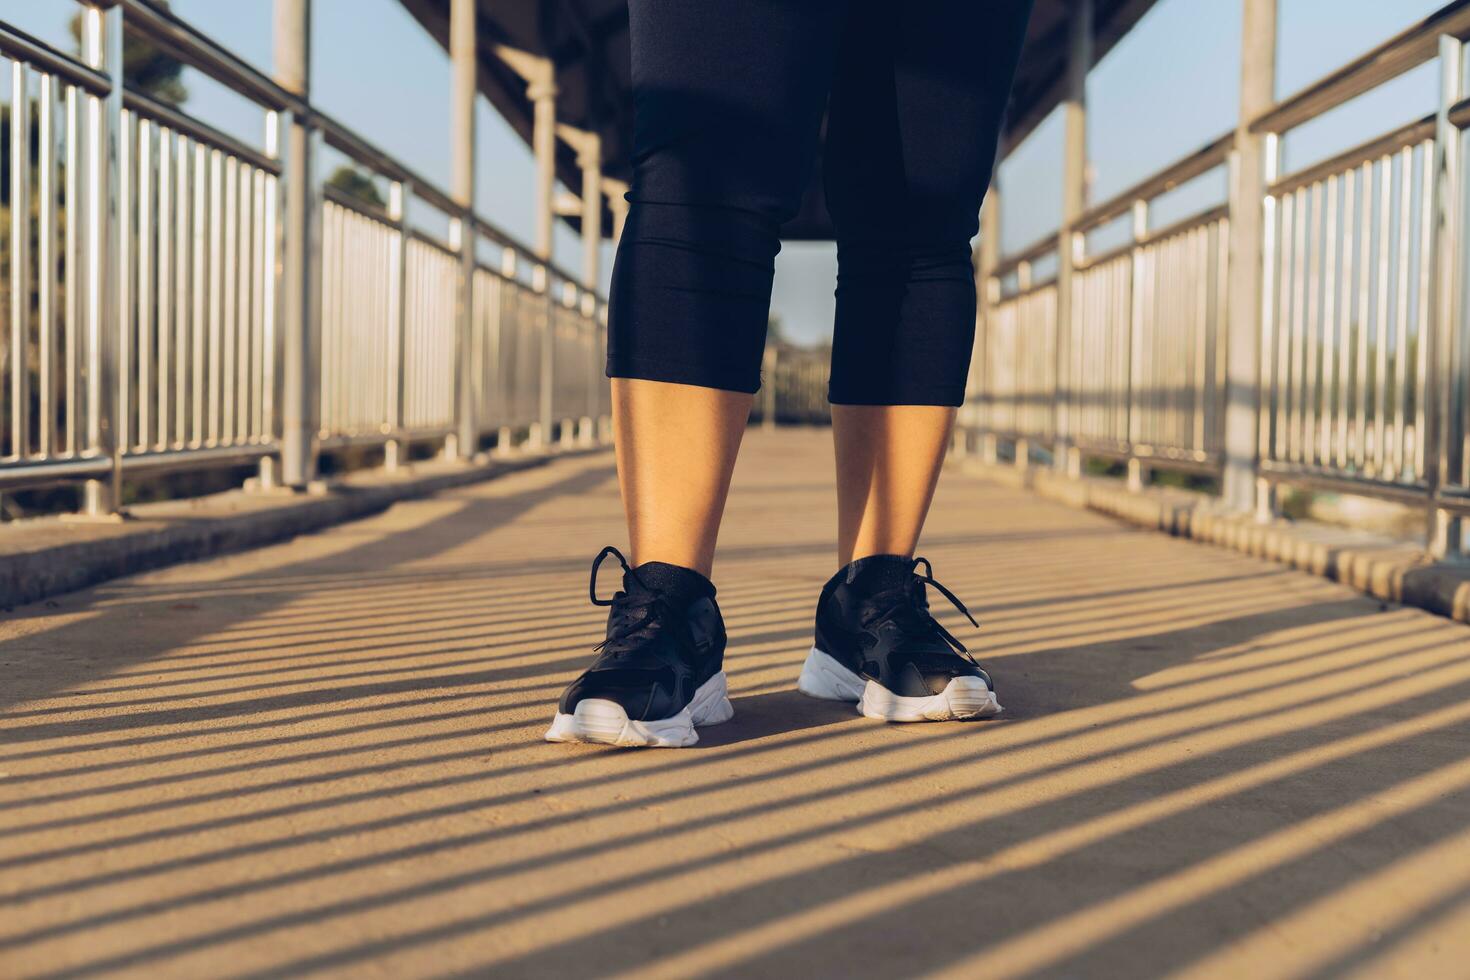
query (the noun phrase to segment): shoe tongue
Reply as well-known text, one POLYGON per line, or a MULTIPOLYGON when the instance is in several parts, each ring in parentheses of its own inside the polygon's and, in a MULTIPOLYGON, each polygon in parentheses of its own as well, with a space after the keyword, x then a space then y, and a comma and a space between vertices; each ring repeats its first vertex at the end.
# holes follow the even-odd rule
POLYGON ((716 593, 715 587, 706 577, 690 569, 667 563, 654 561, 641 564, 630 574, 625 574, 624 589, 631 593, 646 589, 662 593, 674 599, 681 605, 686 605, 704 597, 713 598, 716 593))
POLYGON ((908 585, 913 579, 913 559, 896 555, 873 555, 855 561, 846 566, 842 573, 843 581, 859 592, 871 594, 908 585))

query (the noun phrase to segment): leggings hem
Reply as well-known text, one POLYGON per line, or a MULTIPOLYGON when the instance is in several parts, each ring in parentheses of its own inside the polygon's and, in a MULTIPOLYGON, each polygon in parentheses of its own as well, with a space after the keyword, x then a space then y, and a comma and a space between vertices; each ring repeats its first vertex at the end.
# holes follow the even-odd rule
POLYGON ((728 371, 717 371, 705 365, 701 365, 632 357, 608 358, 605 374, 609 378, 625 378, 679 384, 749 394, 755 394, 760 388, 759 376, 752 384, 749 380, 743 383, 731 379, 728 371))
POLYGON ((829 390, 828 402, 833 405, 858 406, 898 406, 919 405, 958 408, 963 404, 965 392, 963 387, 957 388, 939 387, 916 391, 878 392, 865 392, 859 395, 840 395, 829 390))

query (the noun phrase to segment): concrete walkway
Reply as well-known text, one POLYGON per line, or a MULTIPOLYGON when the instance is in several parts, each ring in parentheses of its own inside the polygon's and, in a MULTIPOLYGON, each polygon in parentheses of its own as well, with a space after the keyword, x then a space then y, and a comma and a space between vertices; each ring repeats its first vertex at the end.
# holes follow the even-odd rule
POLYGON ((540 742, 556 693, 588 660, 603 614, 586 603, 586 564, 602 543, 623 541, 609 457, 580 457, 394 507, 382 515, 274 547, 127 579, 13 611, 0 629, 0 976, 771 976, 1193 976, 1462 975, 1470 956, 1470 633, 1465 626, 1361 597, 1344 587, 1244 556, 1140 530, 951 473, 942 487, 923 552, 983 621, 981 633, 943 616, 993 670, 1007 715, 974 725, 884 726, 794 692, 816 590, 832 568, 831 454, 823 432, 752 433, 732 498, 716 579, 731 632, 730 674, 737 717, 688 751, 620 751, 540 742))

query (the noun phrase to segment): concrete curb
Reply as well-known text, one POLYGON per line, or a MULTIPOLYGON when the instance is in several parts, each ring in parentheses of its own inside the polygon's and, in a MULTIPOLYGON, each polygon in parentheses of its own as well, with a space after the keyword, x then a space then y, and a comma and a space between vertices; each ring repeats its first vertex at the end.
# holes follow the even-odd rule
POLYGON ((354 474, 316 494, 233 491, 199 498, 134 506, 129 520, 91 521, 63 518, 46 518, 22 522, 0 532, 0 611, 141 571, 265 545, 384 511, 396 502, 483 481, 541 465, 559 456, 531 456, 474 464, 431 462, 415 464, 392 476, 379 470, 354 474))
POLYGON ((1248 515, 1222 512, 1214 498, 1183 490, 1151 488, 1141 493, 1131 492, 1113 481, 1096 478, 1073 479, 1044 467, 1023 469, 965 458, 958 462, 962 471, 991 482, 1032 491, 1049 500, 1104 513, 1135 524, 1275 561, 1342 583, 1374 597, 1411 606, 1463 622, 1470 622, 1470 567, 1434 562, 1421 550, 1396 539, 1315 522, 1279 519, 1263 525, 1248 515))

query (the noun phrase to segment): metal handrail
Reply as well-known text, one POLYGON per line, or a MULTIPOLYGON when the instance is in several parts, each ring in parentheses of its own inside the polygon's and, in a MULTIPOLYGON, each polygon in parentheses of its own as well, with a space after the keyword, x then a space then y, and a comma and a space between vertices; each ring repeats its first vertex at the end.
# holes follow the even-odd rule
POLYGON ((17 60, 29 63, 81 87, 94 95, 105 96, 111 91, 112 84, 107 75, 88 66, 81 61, 26 33, 9 25, 0 23, 0 52, 17 60))
POLYGON ((169 54, 202 71, 254 102, 271 109, 298 112, 305 112, 305 102, 168 10, 156 5, 150 0, 120 0, 129 29, 136 30, 169 54))
POLYGON ((8 396, 0 430, 0 490, 84 482, 86 512, 115 510, 123 476, 260 461, 262 486, 282 472, 311 473, 315 453, 356 445, 383 444, 389 466, 399 463, 409 442, 442 439, 445 451, 468 457, 492 434, 502 450, 524 440, 544 448, 555 438, 585 443, 606 432, 610 402, 602 373, 606 304, 603 298, 408 167, 286 90, 151 0, 84 0, 83 45, 97 64, 86 64, 1 23, 0 50, 13 59, 12 146, 34 148, 11 172, 10 307, 0 379, 8 396), (123 31, 135 32, 265 109, 265 151, 121 83, 123 31), (391 182, 389 207, 377 206, 319 181, 308 162, 320 138, 391 182), (447 213, 451 241, 410 226, 404 211, 414 197, 447 213), (499 269, 483 268, 474 251, 483 238, 507 250, 499 269), (304 204, 296 182, 310 173, 304 204))
POLYGON ((1103 202, 1088 209, 1072 226, 1075 232, 1086 232, 1127 214, 1137 201, 1153 199, 1228 162, 1233 146, 1233 131, 1214 140, 1103 202))
POLYGON ((1307 186, 1335 173, 1343 171, 1433 137, 1435 133, 1436 116, 1431 115, 1348 149, 1329 158, 1279 178, 1268 185, 1268 190, 1274 194, 1286 194, 1300 187, 1307 186))
POLYGON ((1003 277, 1016 270, 1024 264, 1033 263, 1038 259, 1058 250, 1058 232, 1052 231, 1013 253, 1003 256, 998 263, 994 274, 998 277, 1003 277))
POLYGON ((1470 37, 1470 0, 1456 0, 1366 53, 1277 103, 1274 107, 1249 122, 1249 130, 1254 133, 1284 133, 1433 59, 1438 53, 1439 38, 1448 35, 1463 40, 1470 37))
MULTIPOLYGON (((314 109, 312 115, 314 123, 320 129, 327 144, 384 177, 407 184, 414 194, 448 215, 457 216, 465 210, 454 199, 429 180, 329 115, 314 109)), ((511 249, 530 262, 546 266, 553 275, 569 281, 576 281, 576 275, 557 264, 539 258, 531 247, 476 212, 473 216, 476 230, 487 239, 511 249)))
POLYGON ((1470 341, 1458 277, 1467 229, 1459 212, 1470 189, 1470 176, 1454 149, 1470 125, 1470 86, 1464 63, 1470 31, 1470 0, 1455 0, 1419 23, 1247 121, 1247 125, 1147 177, 1064 225, 1071 247, 1057 234, 987 267, 973 371, 994 386, 976 393, 960 416, 994 457, 1000 439, 1015 439, 1018 465, 1049 448, 1060 466, 1077 476, 1086 456, 1127 461, 1130 488, 1140 488, 1150 467, 1236 475, 1232 504, 1251 500, 1260 515, 1273 514, 1280 486, 1368 495, 1426 508, 1426 546, 1438 556, 1461 549, 1459 521, 1470 516, 1470 439, 1464 400, 1470 384, 1461 352, 1470 341), (1292 172, 1284 172, 1281 135, 1421 65, 1439 62, 1439 110, 1292 172), (1148 205, 1161 194, 1220 165, 1232 168, 1228 201, 1157 229, 1147 227, 1148 205), (1057 284, 1037 283, 1005 294, 1000 282, 1035 257, 1055 251, 1068 302, 1060 305, 1041 295, 1057 284), (1127 243, 1086 255, 1084 234, 1133 211, 1134 227, 1127 243), (1258 349, 1253 403, 1245 383, 1226 372, 1228 346, 1238 343, 1258 349), (1250 296, 1232 283, 1260 268, 1250 296), (1260 153, 1261 168, 1245 179, 1246 153, 1260 153), (1239 461, 1254 443, 1254 459, 1239 461))
POLYGON ((125 89, 123 101, 124 107, 152 119, 202 142, 211 144, 249 162, 254 166, 278 176, 282 168, 279 160, 208 124, 204 123, 142 93, 125 89))

